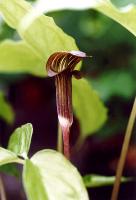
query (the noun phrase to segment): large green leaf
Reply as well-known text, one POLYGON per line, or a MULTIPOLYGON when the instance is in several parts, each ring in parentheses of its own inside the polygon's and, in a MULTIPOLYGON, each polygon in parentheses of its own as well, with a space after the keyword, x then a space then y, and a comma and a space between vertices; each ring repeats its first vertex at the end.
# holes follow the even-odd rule
POLYGON ((97 93, 93 90, 88 81, 84 79, 78 80, 74 79, 73 82, 73 101, 74 109, 75 113, 79 120, 81 125, 81 136, 84 137, 85 137, 91 133, 95 132, 98 129, 102 126, 105 121, 107 117, 107 110, 102 103, 99 98, 97 93))
POLYGON ((9 73, 30 73, 38 75, 45 75, 44 64, 44 63, 26 43, 22 41, 16 42, 10 40, 6 40, 6 41, 0 43, 0 72, 9 73))
POLYGON ((27 158, 27 155, 30 147, 31 141, 33 130, 33 128, 31 124, 29 123, 24 125, 23 125, 19 128, 16 129, 11 136, 9 141, 8 148, 10 150, 15 153, 17 154, 15 155, 23 156, 21 157, 27 158))
POLYGON ((51 150, 42 150, 34 155, 31 159, 32 160, 26 160, 25 167, 24 165, 23 178, 24 186, 29 200, 44 200, 48 199, 53 200, 53 199, 58 200, 68 200, 88 200, 88 197, 87 192, 84 185, 81 177, 76 168, 61 154, 55 151, 51 150))
POLYGON ((134 4, 134 0, 128 1, 130 0, 128 0, 124 3, 117 3, 118 0, 111 0, 113 1, 107 0, 93 0, 89 1, 87 0, 81 1, 83 0, 78 0, 78 4, 77 2, 69 1, 66 2, 62 0, 59 0, 59 4, 54 0, 46 0, 46 4, 45 5, 44 0, 40 0, 37 6, 37 7, 41 13, 44 12, 49 12, 57 10, 68 9, 78 9, 80 10, 92 8, 95 9, 111 18, 119 23, 131 32, 136 36, 136 23, 135 25, 136 17, 136 5, 134 4), (111 2, 116 2, 116 5, 121 5, 124 7, 118 8, 111 2))
POLYGON ((42 61, 46 62, 49 56, 53 53, 57 51, 74 50, 78 49, 77 48, 74 39, 66 34, 57 26, 52 18, 47 16, 41 15, 43 16, 37 17, 36 18, 37 12, 37 10, 32 9, 31 5, 25 1, 23 0, 1 0, 0 3, 0 11, 2 14, 5 20, 9 25, 17 30, 22 38, 26 41, 29 46, 33 48, 38 56, 42 59, 42 61))
POLYGON ((9 163, 16 162, 17 160, 17 158, 16 154, 8 150, 1 147, 0 148, 0 165, 3 165, 9 163))
POLYGON ((23 181, 25 190, 27 194, 27 199, 30 200, 48 200, 46 190, 44 187, 42 180, 42 176, 41 176, 39 168, 33 164, 30 160, 26 160, 25 163, 23 170, 23 181))
MULTIPOLYGON (((105 176, 93 174, 92 175, 88 175, 84 176, 84 183, 86 187, 99 187, 113 185, 115 181, 115 176, 105 176)), ((131 178, 122 177, 121 180, 121 182, 125 182, 131 180, 131 178)))
POLYGON ((13 110, 11 106, 5 99, 4 95, 2 91, 0 91, 0 117, 6 121, 6 122, 11 124, 13 122, 14 118, 14 114, 13 110))
POLYGON ((136 23, 135 25, 136 17, 136 6, 131 4, 131 3, 124 7, 120 8, 115 7, 111 2, 110 0, 102 0, 100 4, 96 6, 96 10, 100 11, 101 12, 111 18, 119 23, 127 29, 136 36, 136 23))

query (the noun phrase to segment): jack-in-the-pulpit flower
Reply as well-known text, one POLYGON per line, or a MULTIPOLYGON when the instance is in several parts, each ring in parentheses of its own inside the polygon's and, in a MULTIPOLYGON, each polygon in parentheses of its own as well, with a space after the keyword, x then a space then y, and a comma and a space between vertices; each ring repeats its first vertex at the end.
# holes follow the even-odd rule
POLYGON ((78 78, 79 71, 74 70, 75 66, 84 58, 87 57, 85 53, 80 51, 72 51, 68 52, 57 52, 51 55, 48 60, 46 66, 48 74, 48 76, 53 77, 54 75, 55 79, 56 91, 56 100, 58 117, 60 125, 62 130, 64 147, 64 154, 68 159, 70 158, 70 154, 69 141, 70 128, 73 122, 72 100, 72 75, 73 75, 78 78))

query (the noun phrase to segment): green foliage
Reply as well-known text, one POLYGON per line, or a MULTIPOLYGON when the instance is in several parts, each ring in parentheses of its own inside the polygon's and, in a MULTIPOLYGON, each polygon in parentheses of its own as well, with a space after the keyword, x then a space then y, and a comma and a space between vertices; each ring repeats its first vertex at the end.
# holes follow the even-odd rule
POLYGON ((0 91, 0 117, 6 121, 6 122, 10 124, 13 123, 14 119, 14 114, 13 110, 11 106, 5 99, 4 95, 2 91, 0 91))
POLYGON ((44 70, 43 66, 44 64, 35 53, 24 41, 15 42, 11 40, 6 40, 0 43, 0 72, 5 73, 30 73, 35 74, 41 76, 41 75, 43 76, 45 70, 44 70))
POLYGON ((73 100, 74 110, 77 117, 79 117, 79 119, 81 126, 81 137, 84 138, 89 135, 89 134, 94 132, 103 125, 107 117, 107 110, 103 105, 98 96, 97 92, 93 90, 88 81, 84 79, 78 80, 73 79, 73 100))
POLYGON ((100 95, 102 99, 107 101, 107 100, 113 96, 121 96, 127 99, 131 97, 135 92, 136 91, 135 78, 133 78, 132 74, 128 73, 130 72, 119 70, 111 70, 111 71, 103 73, 98 79, 94 79, 94 80, 90 82, 93 83, 94 88, 98 91, 99 91, 100 95))
POLYGON ((66 51, 74 49, 76 51, 77 47, 73 38, 64 33, 54 22, 52 18, 43 15, 39 17, 35 16, 37 15, 36 11, 32 8, 30 4, 23 0, 17 1, 19 0, 3 0, 1 1, 0 2, 0 10, 2 13, 6 22, 13 28, 17 30, 19 34, 35 52, 42 60, 42 61, 46 62, 49 56, 53 53, 57 51, 66 51))
POLYGON ((15 162, 17 159, 17 158, 16 154, 8 150, 1 147, 0 148, 0 165, 3 165, 9 163, 15 162))
POLYGON ((16 129, 11 136, 9 141, 8 148, 8 149, 16 154, 16 155, 21 156, 24 158, 27 158, 27 155, 29 151, 31 141, 33 130, 32 124, 28 123, 28 124, 23 125, 19 128, 16 129))
POLYGON ((31 159, 31 161, 27 160, 26 161, 24 168, 23 177, 25 189, 29 200, 35 200, 39 199, 43 200, 50 199, 56 199, 61 200, 65 199, 78 200, 82 199, 87 200, 88 196, 81 178, 76 168, 67 160, 61 154, 56 152, 57 151, 49 150, 42 150, 34 155, 31 159), (34 190, 33 186, 36 181, 38 183, 34 190))
POLYGON ((68 199, 79 200, 81 199, 88 200, 88 195, 80 175, 76 168, 61 154, 53 150, 44 150, 37 152, 30 160, 23 154, 28 152, 31 140, 32 132, 32 124, 26 124, 16 130, 11 136, 9 143, 10 151, 4 148, 0 148, 0 165, 2 165, 15 162, 19 163, 24 164, 23 169, 23 181, 27 196, 29 200, 38 200, 36 199, 44 200, 54 198, 59 200, 68 199), (16 154, 23 156, 25 160, 20 159, 16 154), (54 190, 52 193, 52 189, 54 190))
POLYGON ((136 1, 134 0, 111 0, 112 3, 119 7, 128 6, 126 5, 132 4, 136 4, 136 1))
POLYGON ((4 40, 6 38, 12 38, 14 36, 15 30, 14 30, 7 25, 3 20, 1 17, 0 24, 0 41, 4 40))
MULTIPOLYGON (((50 55, 56 51, 70 50, 74 50, 78 49, 73 39, 67 35, 58 27, 57 27, 52 18, 43 15, 39 17, 40 11, 35 12, 27 2, 23 0, 0 0, 0 10, 6 22, 13 28, 17 30, 23 41, 15 42, 7 40, 0 44, 0 71, 5 73, 29 73, 40 76, 45 76, 44 65, 50 55)), ((60 154, 54 151, 48 150, 41 151, 34 155, 31 159, 27 159, 27 154, 29 150, 32 133, 32 126, 28 132, 28 136, 23 130, 24 126, 16 130, 10 138, 9 147, 10 151, 0 147, 0 165, 12 162, 16 162, 24 164, 23 177, 25 189, 29 200, 33 199, 48 199, 53 197, 59 199, 65 199, 66 195, 72 194, 73 196, 66 199, 88 199, 86 191, 84 187, 80 176, 76 169, 60 154), (18 158, 18 155, 24 156, 25 161, 18 158)), ((106 119, 106 115, 107 111, 99 99, 97 94, 86 80, 73 80, 73 98, 74 110, 81 124, 82 137, 86 136, 100 128, 106 119)), ((85 9, 92 8, 108 16, 118 22, 136 36, 136 28, 135 24, 136 18, 136 5, 130 6, 131 2, 135 3, 134 1, 100 0, 85 1, 79 0, 78 4, 73 2, 68 1, 65 8, 62 0, 60 4, 56 5, 58 10, 61 5, 61 9, 68 8, 85 9), (129 5, 129 6, 122 9, 118 8, 118 7, 129 5)), ((102 97, 106 100, 115 95, 119 95, 128 98, 134 94, 135 90, 135 81, 129 73, 116 70, 115 71, 104 73, 97 79, 93 83, 95 88, 99 90, 102 97)), ((89 21, 81 23, 82 31, 88 37, 91 35, 96 38, 98 46, 94 45, 93 43, 81 41, 85 47, 92 46, 94 51, 98 47, 102 50, 104 45, 108 47, 109 44, 107 38, 110 38, 110 42, 113 46, 112 40, 116 39, 117 43, 127 40, 126 39, 120 30, 117 35, 109 24, 107 25, 106 17, 103 17, 104 26, 98 21, 89 21), (107 37, 98 39, 101 35, 110 29, 114 32, 107 37), (89 29, 91 30, 84 31, 83 23, 89 29)), ((87 175, 84 179, 86 187, 96 187, 113 184, 114 180, 114 177, 103 177, 96 175, 87 175)), ((1 100, 1 95, 0 97, 0 116, 8 121, 12 121, 10 115, 5 110, 9 110, 1 100), (1 105, 4 105, 4 110, 1 105)), ((47 11, 55 10, 55 4, 52 4, 53 0, 47 1, 46 4, 44 3, 46 11, 48 1, 54 8, 47 11)), ((69 30, 71 28, 65 23, 69 30)), ((122 181, 127 181, 123 177, 122 181)), ((102 72, 104 70, 101 65, 102 72)))
MULTIPOLYGON (((10 72, 26 72, 31 73, 37 75, 45 75, 43 62, 46 62, 49 56, 53 53, 57 51, 76 50, 77 48, 74 39, 67 35, 56 25, 51 17, 44 16, 36 17, 34 13, 35 13, 30 4, 23 0, 17 1, 19 0, 12 0, 14 1, 6 0, 0 2, 0 10, 3 15, 5 20, 11 27, 16 29, 24 41, 14 43, 10 41, 7 41, 1 44, 0 69, 10 72), (6 54, 2 53, 7 49, 6 54), (7 61, 7 55, 9 58, 7 61)), ((81 99, 80 105, 86 102, 85 111, 83 105, 82 110, 78 111, 79 107, 77 101, 77 106, 74 102, 74 108, 78 118, 81 122, 81 126, 83 127, 83 132, 84 136, 96 130, 105 122, 106 116, 105 109, 102 103, 98 103, 98 108, 93 112, 94 116, 90 112, 88 115, 87 121, 84 120, 83 114, 87 112, 91 106, 90 102, 92 97, 91 94, 93 94, 90 87, 86 87, 86 83, 83 81, 77 85, 75 91, 80 91, 80 85, 84 94, 81 99), (101 118, 95 117, 100 114, 101 110, 101 118), (89 93, 89 98, 87 102, 86 101, 88 93, 89 93), (83 91, 85 87, 86 92, 83 91), (86 123, 89 122, 89 125, 86 123)), ((97 101, 99 101, 96 97, 97 101)))
POLYGON ((135 23, 136 19, 136 7, 135 5, 127 7, 126 9, 124 6, 124 10, 122 7, 122 9, 118 9, 112 4, 110 0, 102 0, 96 7, 96 9, 119 23, 127 29, 136 36, 136 27, 135 23))
POLYGON ((5 173, 9 175, 14 176, 18 178, 19 177, 19 173, 18 169, 16 165, 12 163, 13 164, 10 163, 8 164, 7 164, 0 166, 0 172, 5 173))
MULTIPOLYGON (((84 1, 80 0, 78 2, 78 6, 77 4, 70 1, 66 3, 62 0, 58 3, 60 3, 59 5, 54 3, 54 0, 49 0, 45 2, 48 6, 48 8, 45 4, 45 9, 44 8, 44 4, 42 0, 41 3, 43 7, 42 8, 42 12, 45 10, 47 13, 47 11, 50 12, 55 10, 68 9, 78 9, 80 10, 93 8, 102 13, 106 15, 119 23, 127 29, 136 36, 136 28, 135 24, 136 18, 136 8, 135 4, 131 4, 135 1, 127 1, 121 5, 125 5, 124 6, 123 8, 118 8, 110 1, 112 0, 93 0, 90 2, 87 0, 84 1), (52 4, 53 4, 53 6, 49 6, 52 4), (127 4, 127 7, 124 7, 126 6, 127 4), (131 24, 130 22, 131 20, 131 24)), ((120 0, 119 2, 121 2, 120 0)), ((117 3, 117 0, 116 1, 117 3)))
MULTIPOLYGON (((108 186, 114 184, 115 180, 115 176, 104 176, 93 174, 92 175, 88 175, 84 176, 84 182, 85 186, 89 188, 90 187, 97 187, 108 186)), ((123 177, 121 178, 121 182, 125 182, 131 179, 123 177)))
POLYGON ((24 186, 27 196, 28 200, 36 200, 38 199, 43 200, 47 200, 48 198, 47 199, 46 186, 44 189, 44 185, 42 179, 43 177, 41 176, 39 168, 33 164, 30 160, 26 160, 25 163, 25 165, 23 171, 23 182, 24 186), (35 188, 34 189, 35 183, 38 183, 35 188))

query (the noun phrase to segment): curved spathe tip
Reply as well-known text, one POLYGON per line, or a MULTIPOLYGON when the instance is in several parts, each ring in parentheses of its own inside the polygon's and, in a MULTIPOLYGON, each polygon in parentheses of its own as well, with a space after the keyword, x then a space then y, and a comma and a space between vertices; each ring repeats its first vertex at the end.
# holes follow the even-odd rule
POLYGON ((83 59, 89 56, 85 55, 87 54, 81 51, 74 50, 70 51, 67 52, 65 51, 60 52, 56 52, 50 56, 47 62, 46 67, 48 73, 49 74, 47 75, 51 77, 61 73, 67 70, 67 71, 72 72, 77 64, 83 59))

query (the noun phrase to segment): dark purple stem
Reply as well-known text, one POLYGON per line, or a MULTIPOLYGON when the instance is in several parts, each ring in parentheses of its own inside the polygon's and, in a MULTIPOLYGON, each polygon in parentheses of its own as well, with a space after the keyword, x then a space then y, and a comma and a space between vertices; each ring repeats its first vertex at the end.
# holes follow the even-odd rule
POLYGON ((59 73, 61 74, 56 75, 55 79, 56 89, 56 95, 57 109, 59 122, 62 130, 63 136, 64 150, 64 154, 69 160, 70 156, 69 138, 70 131, 70 128, 72 124, 73 120, 72 103, 72 85, 71 80, 72 76, 71 73, 64 71, 66 72, 59 73))
POLYGON ((70 159, 70 148, 69 137, 70 133, 69 129, 64 129, 62 130, 63 134, 63 138, 64 146, 63 145, 64 150, 64 154, 67 159, 70 159))

